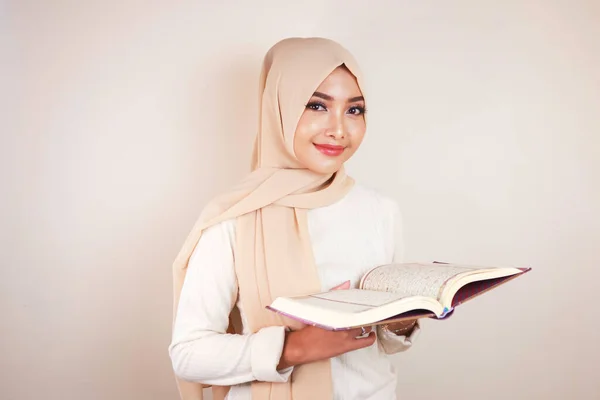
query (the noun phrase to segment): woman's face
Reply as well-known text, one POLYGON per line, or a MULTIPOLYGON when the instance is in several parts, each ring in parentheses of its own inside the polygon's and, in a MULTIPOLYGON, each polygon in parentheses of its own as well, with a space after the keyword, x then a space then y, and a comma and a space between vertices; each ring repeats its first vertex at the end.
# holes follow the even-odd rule
POLYGON ((355 152, 362 142, 366 130, 365 115, 365 102, 355 78, 345 67, 338 67, 320 85, 309 100, 297 126, 294 138, 294 151, 297 158, 305 167, 317 173, 328 174, 336 172, 355 152))

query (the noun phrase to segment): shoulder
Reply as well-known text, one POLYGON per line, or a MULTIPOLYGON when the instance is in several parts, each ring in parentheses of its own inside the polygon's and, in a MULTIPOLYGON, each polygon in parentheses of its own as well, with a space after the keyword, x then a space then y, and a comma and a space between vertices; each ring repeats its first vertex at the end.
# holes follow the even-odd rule
POLYGON ((236 219, 228 219, 208 227, 203 230, 198 243, 194 251, 194 255, 192 257, 202 250, 206 250, 222 248, 233 248, 235 241, 236 219))

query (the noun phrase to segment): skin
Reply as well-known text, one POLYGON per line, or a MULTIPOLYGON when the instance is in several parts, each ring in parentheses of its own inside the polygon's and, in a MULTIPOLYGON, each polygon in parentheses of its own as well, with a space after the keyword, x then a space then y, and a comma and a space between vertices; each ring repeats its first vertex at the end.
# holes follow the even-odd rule
POLYGON ((323 81, 309 100, 297 126, 294 138, 294 151, 298 160, 308 169, 323 174, 330 174, 336 172, 356 151, 362 143, 366 129, 364 114, 365 110, 365 103, 355 77, 344 67, 338 67, 323 81), (318 145, 328 145, 339 146, 344 150, 339 154, 325 154, 319 150, 318 145))
MULTIPOLYGON (((365 102, 355 77, 344 67, 338 67, 323 81, 309 100, 297 126, 294 138, 294 151, 298 160, 308 169, 321 174, 330 174, 339 170, 346 161, 352 157, 362 143, 366 129, 365 117, 365 102)), ((348 352, 373 345, 376 339, 371 327, 365 327, 368 335, 361 338, 361 328, 344 331, 330 331, 311 326, 307 326, 299 330, 286 333, 283 351, 278 365, 279 369, 335 357, 348 352)), ((389 324, 389 330, 397 330, 414 326, 416 320, 389 324)), ((332 289, 341 290, 350 288, 350 280, 332 289)))

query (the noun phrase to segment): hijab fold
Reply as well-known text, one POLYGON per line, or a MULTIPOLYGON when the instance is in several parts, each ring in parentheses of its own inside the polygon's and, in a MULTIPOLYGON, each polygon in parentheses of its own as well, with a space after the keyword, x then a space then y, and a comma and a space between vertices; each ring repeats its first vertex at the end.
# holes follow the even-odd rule
MULTIPOLYGON (((277 42, 264 57, 259 86, 259 103, 261 108, 258 133, 255 141, 252 162, 252 172, 230 191, 216 198, 207 205, 189 234, 173 264, 174 308, 175 317, 189 260, 204 230, 223 221, 236 219, 236 242, 234 246, 235 271, 239 289, 238 297, 245 314, 249 333, 255 333, 268 326, 287 326, 294 330, 302 328, 302 324, 265 309, 277 296, 309 295, 322 289, 315 264, 308 229, 307 210, 334 204, 345 196, 355 183, 345 172, 343 167, 333 174, 323 175, 308 170, 299 163, 293 151, 293 142, 296 126, 308 100, 319 85, 337 67, 344 65, 354 74, 361 87, 361 74, 352 55, 336 42, 321 38, 290 38, 277 42)), ((295 367, 287 383, 252 382, 252 400, 328 400, 333 397, 329 359, 295 367)), ((178 380, 178 386, 182 400, 202 400, 202 384, 178 380)), ((222 400, 228 391, 227 387, 213 387, 213 399, 222 400)), ((241 329, 230 323, 230 332, 242 334, 241 329)))

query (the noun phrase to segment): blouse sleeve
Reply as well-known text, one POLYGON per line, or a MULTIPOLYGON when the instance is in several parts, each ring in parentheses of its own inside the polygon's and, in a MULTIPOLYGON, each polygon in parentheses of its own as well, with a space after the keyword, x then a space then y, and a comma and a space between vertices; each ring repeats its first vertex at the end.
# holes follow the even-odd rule
POLYGON ((294 368, 288 368, 280 372, 276 369, 282 353, 285 333, 283 327, 266 327, 253 334, 227 334, 230 313, 236 302, 238 290, 233 257, 233 246, 235 234, 235 221, 231 220, 208 228, 203 234, 191 257, 182 290, 173 329, 172 341, 169 347, 169 352, 175 374, 182 379, 211 385, 228 386, 254 381, 286 382, 294 368))
MULTIPOLYGON (((421 328, 418 320, 415 328, 411 331, 409 335, 397 335, 392 332, 382 329, 380 325, 377 328, 377 335, 380 348, 387 354, 393 354, 408 350, 419 335, 421 328)), ((390 230, 390 234, 394 249, 393 258, 393 263, 400 263, 404 262, 405 252, 402 215, 397 203, 390 201, 390 213, 393 223, 390 230)))

